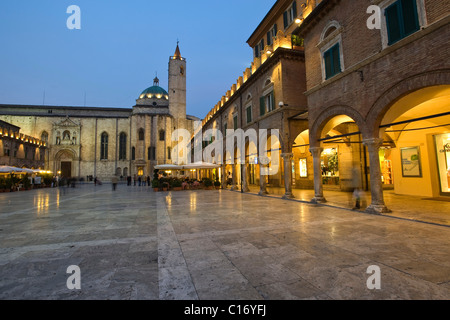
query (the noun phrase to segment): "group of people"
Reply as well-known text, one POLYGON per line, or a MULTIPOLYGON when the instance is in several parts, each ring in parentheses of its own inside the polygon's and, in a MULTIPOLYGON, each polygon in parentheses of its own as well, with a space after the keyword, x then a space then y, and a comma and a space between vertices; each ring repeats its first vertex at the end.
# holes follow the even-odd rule
POLYGON ((133 185, 136 186, 150 186, 151 184, 151 180, 150 176, 145 177, 143 176, 138 176, 136 175, 132 177, 130 176, 127 177, 127 186, 131 186, 133 181, 133 185))
MULTIPOLYGON (((128 176, 127 179, 127 186, 131 186, 133 182, 134 187, 135 186, 149 186, 151 185, 151 181, 149 176, 145 177, 141 176, 137 176, 135 175, 134 177, 128 176)), ((118 176, 113 176, 111 180, 112 184, 112 188, 114 192, 115 191, 117 187, 119 180, 118 176)), ((101 185, 101 183, 95 176, 94 181, 95 185, 100 182, 101 185)), ((120 178, 123 179, 122 175, 120 178)))

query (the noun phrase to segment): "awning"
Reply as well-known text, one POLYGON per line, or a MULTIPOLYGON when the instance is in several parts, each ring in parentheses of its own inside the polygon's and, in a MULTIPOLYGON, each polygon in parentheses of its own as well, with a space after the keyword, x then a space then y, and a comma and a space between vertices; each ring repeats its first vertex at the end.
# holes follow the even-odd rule
POLYGON ((163 165, 159 165, 155 166, 155 169, 160 170, 183 170, 183 167, 181 166, 170 164, 165 164, 163 165))
POLYGON ((25 169, 9 166, 0 166, 0 173, 31 173, 33 172, 29 169, 25 169), (28 171, 29 170, 31 171, 28 171))
POLYGON ((159 165, 155 166, 155 169, 162 170, 179 170, 200 169, 209 169, 220 168, 221 166, 216 164, 204 162, 199 161, 201 162, 197 162, 185 165, 179 165, 169 164, 159 165))
POLYGON ((182 167, 185 169, 209 169, 220 168, 221 166, 216 164, 204 162, 196 162, 191 164, 185 165, 182 167))

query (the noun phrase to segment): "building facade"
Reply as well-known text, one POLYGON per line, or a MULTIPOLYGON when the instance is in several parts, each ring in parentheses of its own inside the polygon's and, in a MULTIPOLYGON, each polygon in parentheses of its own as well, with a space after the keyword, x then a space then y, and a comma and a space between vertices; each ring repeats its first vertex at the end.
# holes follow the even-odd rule
MULTIPOLYGON (((291 188, 314 188, 315 196, 311 202, 326 202, 327 190, 351 191, 358 188, 371 193, 371 202, 366 211, 375 213, 390 212, 384 201, 384 190, 391 189, 397 194, 421 196, 433 198, 450 196, 450 83, 449 2, 436 0, 338 0, 306 1, 278 0, 247 41, 255 54, 252 64, 203 120, 204 132, 218 128, 224 132, 228 129, 265 129, 280 132, 269 144, 269 151, 280 150, 279 171, 264 177, 260 174, 265 165, 259 161, 260 141, 256 142, 245 140, 244 147, 229 155, 223 147, 229 139, 236 139, 232 132, 225 136, 222 143, 224 160, 212 157, 212 161, 223 162, 222 177, 233 172, 233 187, 248 191, 247 185, 260 185, 260 194, 267 193, 267 185, 285 187, 285 197, 292 197, 291 188), (238 162, 238 152, 245 152, 245 161, 238 162)), ((218 142, 212 137, 204 144, 206 155, 210 155, 209 147, 218 142)))
POLYGON ((0 165, 11 166, 21 168, 37 169, 44 167, 46 150, 47 148, 47 142, 43 140, 24 134, 20 132, 20 127, 11 124, 0 120, 0 165))
POLYGON ((223 133, 223 140, 218 141, 216 136, 207 137, 204 150, 211 161, 222 164, 221 176, 223 185, 226 183, 228 174, 232 176, 232 189, 241 189, 246 192, 252 184, 258 187, 260 194, 268 194, 267 186, 285 187, 285 197, 292 198, 292 187, 313 188, 312 162, 308 147, 307 97, 302 94, 306 89, 304 49, 302 39, 292 34, 298 25, 299 18, 308 15, 312 7, 303 5, 304 1, 278 0, 247 41, 253 52, 254 58, 251 64, 212 109, 203 121, 203 134, 216 130, 223 133), (253 131, 259 133, 263 130, 267 131, 267 143, 261 143, 260 139, 250 139, 247 135, 239 146, 239 139, 233 130, 241 130, 246 134, 253 131), (267 148, 266 153, 273 160, 267 164, 260 161, 261 148, 267 148), (223 158, 212 156, 210 150, 219 144, 223 152, 218 152, 223 158), (225 148, 230 139, 235 148, 225 148))
POLYGON ((194 122, 199 119, 186 114, 186 59, 182 57, 178 45, 174 54, 169 60, 169 87, 167 91, 159 86, 159 79, 155 78, 152 86, 143 91, 136 100, 136 105, 131 108, 73 107, 6 105, 0 105, 0 119, 19 127, 25 134, 37 137, 46 143, 47 147, 42 167, 62 176, 81 178, 94 177, 107 181, 114 176, 126 177, 131 176, 151 176, 156 165, 171 163, 178 160, 172 157, 172 151, 177 142, 172 140, 172 133, 178 129, 193 130, 194 122))
POLYGON ((313 157, 315 196, 317 202, 326 201, 325 178, 335 179, 343 190, 354 186, 355 176, 360 188, 370 190, 372 202, 367 211, 388 212, 383 195, 385 188, 391 188, 398 194, 432 197, 450 196, 450 124, 450 2, 437 0, 324 0, 316 6, 312 12, 293 33, 304 39, 305 53, 310 149, 313 157), (323 169, 331 158, 336 159, 335 171, 324 176, 323 169), (379 28, 368 28, 378 18, 379 28), (368 14, 370 5, 375 15, 368 14))

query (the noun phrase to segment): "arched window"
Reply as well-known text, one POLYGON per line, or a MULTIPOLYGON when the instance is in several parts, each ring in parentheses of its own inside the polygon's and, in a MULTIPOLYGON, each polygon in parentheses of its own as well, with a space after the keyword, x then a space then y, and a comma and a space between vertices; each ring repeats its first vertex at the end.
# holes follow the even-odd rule
POLYGON ((127 136, 123 131, 119 136, 119 160, 126 160, 127 158, 127 154, 126 150, 127 144, 127 136))
POLYGON ((63 140, 70 140, 70 131, 67 130, 63 132, 63 140))
POLYGON ((322 63, 322 73, 324 81, 331 78, 345 70, 344 69, 343 51, 342 44, 342 28, 337 21, 330 21, 324 29, 321 35, 320 42, 317 46, 320 50, 322 58, 321 65, 322 63))
POLYGON ((105 131, 101 136, 101 145, 100 156, 100 160, 107 160, 108 158, 108 142, 109 138, 107 133, 105 131))
POLYGON ((165 141, 165 132, 164 130, 160 130, 159 133, 159 140, 161 141, 165 141))
POLYGON ((49 136, 47 132, 45 131, 43 131, 41 135, 41 140, 46 143, 48 142, 48 138, 49 136))
POLYGON ((139 129, 138 134, 139 141, 143 141, 145 137, 145 134, 144 129, 140 128, 142 129, 139 129))

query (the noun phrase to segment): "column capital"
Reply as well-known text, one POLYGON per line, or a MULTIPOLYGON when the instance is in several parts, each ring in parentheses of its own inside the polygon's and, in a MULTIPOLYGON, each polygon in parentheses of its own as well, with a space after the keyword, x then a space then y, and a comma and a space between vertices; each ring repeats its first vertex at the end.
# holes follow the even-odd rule
POLYGON ((364 139, 362 142, 365 146, 370 147, 372 147, 379 148, 382 144, 384 140, 379 138, 372 138, 368 139, 364 139))
POLYGON ((281 156, 283 159, 288 160, 292 159, 294 155, 293 153, 282 153, 281 156))
POLYGON ((323 152, 324 148, 320 147, 311 147, 309 150, 313 157, 318 156, 316 157, 320 157, 321 153, 323 152))

